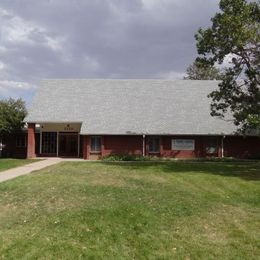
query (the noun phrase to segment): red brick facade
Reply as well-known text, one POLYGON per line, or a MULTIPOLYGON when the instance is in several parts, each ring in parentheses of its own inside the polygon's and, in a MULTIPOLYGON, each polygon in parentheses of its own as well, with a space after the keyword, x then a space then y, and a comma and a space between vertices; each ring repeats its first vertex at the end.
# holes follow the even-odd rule
POLYGON ((22 133, 18 133, 8 136, 7 136, 2 140, 4 145, 4 147, 2 153, 2 157, 16 158, 20 158, 22 159, 27 157, 27 133, 24 133, 20 132, 22 133))
MULTIPOLYGON (((173 158, 197 158, 214 156, 215 157, 222 157, 222 152, 224 157, 247 158, 260 158, 260 137, 252 137, 228 136, 224 138, 221 136, 214 137, 217 147, 215 153, 207 153, 208 140, 212 137, 206 136, 159 136, 160 143, 159 146, 159 151, 151 153, 149 151, 149 136, 145 136, 145 141, 142 135, 128 135, 122 136, 110 135, 106 135, 101 137, 101 148, 99 152, 91 152, 91 136, 81 136, 80 140, 80 157, 87 159, 94 160, 110 154, 128 154, 143 155, 143 151, 146 156, 155 156, 173 158), (185 150, 172 150, 172 139, 193 139, 195 142, 195 148, 193 151, 185 150), (144 152, 143 149, 143 140, 144 142, 144 152)), ((35 127, 33 124, 29 124, 28 129, 28 133, 18 133, 13 136, 7 137, 3 142, 5 145, 2 155, 5 157, 26 158, 32 158, 36 156, 42 156, 44 155, 39 153, 40 141, 40 134, 35 132, 35 127), (24 144, 20 141, 24 139, 24 144)), ((45 156, 51 156, 46 154, 45 156)))
MULTIPOLYGON (((28 133, 22 131, 17 133, 4 137, 2 141, 4 145, 4 147, 2 153, 2 157, 9 158, 18 158, 22 159, 27 158, 27 150, 28 142, 27 144, 28 137, 28 133)), ((39 153, 39 133, 35 133, 35 152, 37 156, 39 153)))
POLYGON ((86 159, 99 159, 101 156, 105 156, 111 154, 137 154, 141 155, 142 153, 142 136, 102 136, 101 139, 101 151, 99 152, 92 152, 90 147, 91 137, 89 136, 84 136, 83 147, 83 158, 86 159))
POLYGON ((231 137, 226 137, 224 140, 224 155, 225 157, 246 158, 260 158, 260 137, 245 137, 229 136, 231 137))
MULTIPOLYGON (((227 157, 244 158, 260 158, 260 137, 241 137, 229 136, 224 138, 220 136, 214 137, 217 145, 216 152, 208 153, 206 148, 211 137, 207 136, 160 136, 160 149, 158 153, 149 153, 149 136, 145 136, 145 155, 173 158, 185 158, 216 157, 222 157, 222 148, 223 150, 223 156, 227 157), (176 150, 172 150, 171 143, 173 139, 195 139, 195 147, 194 151, 176 150)), ((83 159, 96 159, 111 154, 131 154, 142 155, 143 151, 143 136, 114 136, 108 135, 102 137, 101 151, 99 153, 95 152, 92 153, 90 147, 90 136, 84 136, 83 153, 83 159)))

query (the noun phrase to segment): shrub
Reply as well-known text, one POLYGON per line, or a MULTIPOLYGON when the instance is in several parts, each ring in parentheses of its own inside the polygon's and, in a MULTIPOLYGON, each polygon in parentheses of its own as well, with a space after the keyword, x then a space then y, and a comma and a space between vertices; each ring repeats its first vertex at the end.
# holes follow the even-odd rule
POLYGON ((110 154, 112 155, 108 155, 101 158, 104 161, 147 161, 151 159, 148 157, 147 157, 140 155, 123 154, 122 155, 116 154, 110 154))
POLYGON ((253 156, 249 156, 248 159, 251 160, 260 160, 260 154, 257 154, 253 156))

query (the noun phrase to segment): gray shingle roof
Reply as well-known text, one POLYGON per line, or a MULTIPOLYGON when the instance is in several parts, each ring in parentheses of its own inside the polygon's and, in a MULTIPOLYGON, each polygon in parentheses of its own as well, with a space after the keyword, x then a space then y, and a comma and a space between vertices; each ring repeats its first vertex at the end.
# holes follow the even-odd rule
POLYGON ((224 134, 228 135, 234 133, 235 128, 232 122, 210 117, 210 100, 207 96, 210 92, 217 88, 218 81, 160 80, 112 80, 108 79, 100 80, 81 80, 67 79, 65 80, 44 80, 38 89, 31 106, 26 121, 38 123, 45 122, 82 122, 81 134, 154 134, 167 135, 171 134, 218 135, 224 134))

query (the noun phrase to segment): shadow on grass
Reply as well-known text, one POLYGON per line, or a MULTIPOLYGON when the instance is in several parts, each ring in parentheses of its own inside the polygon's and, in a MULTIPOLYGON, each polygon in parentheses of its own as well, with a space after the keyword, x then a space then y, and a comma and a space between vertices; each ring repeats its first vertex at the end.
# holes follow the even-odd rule
POLYGON ((156 168, 156 171, 162 172, 170 174, 179 173, 200 173, 216 175, 230 177, 235 177, 250 181, 260 181, 260 162, 193 162, 189 161, 185 162, 180 162, 102 162, 103 165, 114 166, 119 166, 123 168, 131 170, 135 170, 146 171, 152 168, 156 168))

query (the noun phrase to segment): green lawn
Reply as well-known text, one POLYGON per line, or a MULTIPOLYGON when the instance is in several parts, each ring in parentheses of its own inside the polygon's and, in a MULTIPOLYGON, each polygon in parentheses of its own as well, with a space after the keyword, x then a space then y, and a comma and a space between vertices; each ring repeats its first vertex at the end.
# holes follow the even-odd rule
POLYGON ((0 172, 12 168, 25 165, 26 164, 27 164, 38 161, 39 160, 31 159, 6 159, 0 158, 0 172))
POLYGON ((88 162, 64 162, 33 174, 25 176, 0 184, 0 258, 9 259, 168 259, 260 259, 260 163, 252 162, 243 163, 233 162, 218 163, 214 162, 142 162, 120 163, 88 162))

